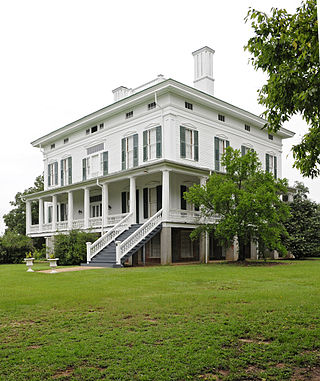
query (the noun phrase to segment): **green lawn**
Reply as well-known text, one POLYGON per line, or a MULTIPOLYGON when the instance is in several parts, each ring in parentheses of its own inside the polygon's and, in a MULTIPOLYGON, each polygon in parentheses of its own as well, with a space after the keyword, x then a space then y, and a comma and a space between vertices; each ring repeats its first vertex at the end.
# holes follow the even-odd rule
MULTIPOLYGON (((27 273, 25 265, 0 265, 0 380, 39 380, 50 379, 101 380, 259 380, 314 379, 320 372, 320 260, 293 262, 275 266, 241 266, 234 264, 220 264, 95 270, 55 274, 27 273)), ((44 268, 44 264, 36 265, 35 269, 44 268)))

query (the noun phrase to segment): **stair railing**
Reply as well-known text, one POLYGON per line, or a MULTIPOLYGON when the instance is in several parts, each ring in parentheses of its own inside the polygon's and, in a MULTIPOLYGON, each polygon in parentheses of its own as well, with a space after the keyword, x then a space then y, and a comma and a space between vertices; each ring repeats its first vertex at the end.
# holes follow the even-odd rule
POLYGON ((159 225, 161 224, 162 220, 162 208, 157 213, 150 218, 139 228, 126 239, 122 242, 120 241, 116 241, 116 261, 117 265, 121 265, 121 259, 133 248, 140 242, 159 225))
POLYGON ((128 213, 126 216, 107 232, 98 239, 93 243, 87 242, 87 263, 89 263, 94 256, 107 246, 132 225, 133 221, 133 213, 128 213))

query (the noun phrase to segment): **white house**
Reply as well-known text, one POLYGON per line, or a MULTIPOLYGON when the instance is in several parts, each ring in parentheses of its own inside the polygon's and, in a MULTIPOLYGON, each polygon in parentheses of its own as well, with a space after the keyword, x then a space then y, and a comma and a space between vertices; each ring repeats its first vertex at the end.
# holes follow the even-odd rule
POLYGON ((281 161, 282 139, 292 137, 293 133, 283 128, 276 134, 271 135, 263 128, 266 120, 214 97, 213 60, 214 51, 207 46, 194 52, 194 88, 160 75, 154 80, 134 89, 130 89, 122 86, 114 90, 114 103, 35 140, 31 145, 43 150, 45 191, 26 196, 27 234, 31 237, 45 237, 50 247, 55 234, 75 229, 102 233, 100 239, 88 247, 87 263, 104 266, 120 265, 127 259, 135 264, 142 263, 156 263, 167 264, 172 262, 201 261, 217 258, 234 258, 235 249, 219 247, 212 237, 203 237, 199 242, 192 242, 188 236, 199 221, 199 212, 185 201, 181 195, 193 184, 204 184, 211 171, 225 171, 220 162, 221 156, 228 145, 245 151, 253 147, 267 171, 271 171, 280 178, 282 174, 281 161), (31 220, 31 202, 39 202, 39 217, 36 225, 31 220))

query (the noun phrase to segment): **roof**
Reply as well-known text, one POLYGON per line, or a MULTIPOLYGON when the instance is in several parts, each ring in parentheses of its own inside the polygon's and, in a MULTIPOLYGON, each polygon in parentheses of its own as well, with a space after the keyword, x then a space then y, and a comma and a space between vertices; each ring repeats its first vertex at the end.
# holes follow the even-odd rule
MULTIPOLYGON (((170 78, 161 82, 137 92, 96 111, 51 132, 37 139, 31 143, 33 146, 41 148, 42 146, 60 138, 65 134, 69 134, 92 124, 100 121, 131 106, 138 101, 142 101, 150 97, 156 93, 161 94, 168 91, 172 91, 182 95, 191 98, 200 103, 205 104, 209 107, 214 108, 219 111, 225 112, 241 119, 245 122, 254 123, 262 128, 266 127, 266 120, 256 115, 199 90, 193 87, 184 84, 170 78)), ((293 132, 281 127, 277 134, 283 138, 288 138, 294 136, 293 132)))

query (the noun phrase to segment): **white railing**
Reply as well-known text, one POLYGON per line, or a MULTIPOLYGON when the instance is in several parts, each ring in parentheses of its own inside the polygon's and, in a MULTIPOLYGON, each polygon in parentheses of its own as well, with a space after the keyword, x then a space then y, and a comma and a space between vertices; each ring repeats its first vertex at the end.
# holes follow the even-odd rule
POLYGON ((170 220, 170 221, 179 222, 194 223, 198 223, 201 217, 201 213, 198 211, 193 211, 187 210, 177 209, 175 210, 170 210, 169 216, 170 220))
POLYGON ((76 229, 76 230, 80 229, 84 227, 84 221, 83 219, 79 219, 77 220, 73 220, 72 223, 72 229, 76 229))
POLYGON ((119 266, 121 263, 121 258, 123 257, 142 240, 150 233, 159 225, 161 224, 162 220, 162 208, 154 215, 149 219, 139 228, 125 240, 122 242, 116 240, 116 262, 119 266))
POLYGON ((133 213, 128 214, 119 222, 112 228, 93 243, 87 243, 87 262, 89 263, 92 258, 99 252, 113 241, 123 232, 129 228, 133 222, 133 213))
POLYGON ((66 221, 59 221, 61 222, 57 222, 57 230, 67 230, 68 228, 68 222, 66 221))
POLYGON ((47 224, 43 224, 43 229, 42 227, 43 232, 50 232, 52 229, 52 223, 45 223, 47 224))
POLYGON ((89 219, 89 226, 92 227, 101 227, 102 225, 102 217, 94 217, 89 219))
POLYGON ((128 213, 123 213, 125 214, 120 214, 108 215, 107 219, 107 223, 108 227, 110 225, 114 225, 121 221, 122 219, 128 215, 128 213))
POLYGON ((28 233, 31 232, 29 233, 35 232, 39 232, 39 225, 37 224, 35 225, 30 225, 28 233))

